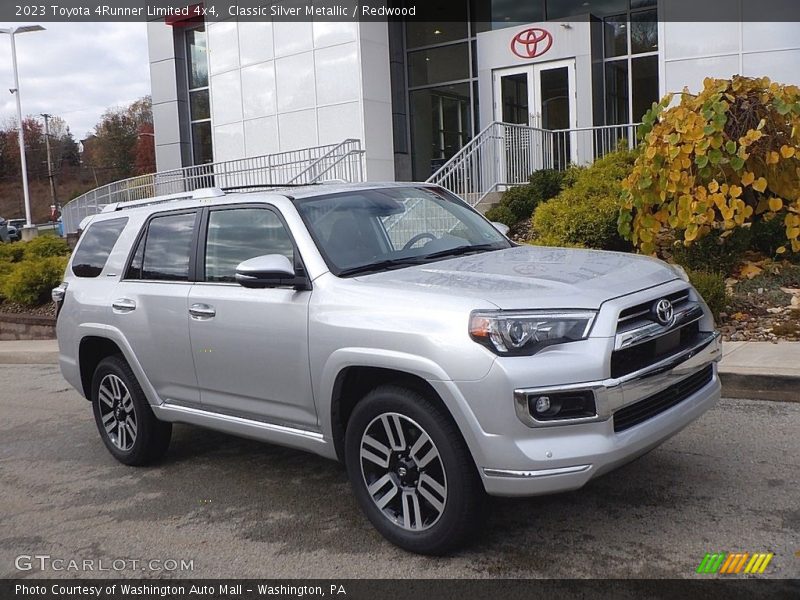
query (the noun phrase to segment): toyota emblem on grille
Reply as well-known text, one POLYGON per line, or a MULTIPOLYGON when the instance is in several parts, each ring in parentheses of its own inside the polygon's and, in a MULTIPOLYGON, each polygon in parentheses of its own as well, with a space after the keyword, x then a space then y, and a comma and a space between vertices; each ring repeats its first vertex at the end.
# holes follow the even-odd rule
POLYGON ((673 322, 674 316, 674 311, 672 303, 668 299, 664 298, 657 301, 654 305, 652 311, 656 319, 661 325, 668 326, 673 322))

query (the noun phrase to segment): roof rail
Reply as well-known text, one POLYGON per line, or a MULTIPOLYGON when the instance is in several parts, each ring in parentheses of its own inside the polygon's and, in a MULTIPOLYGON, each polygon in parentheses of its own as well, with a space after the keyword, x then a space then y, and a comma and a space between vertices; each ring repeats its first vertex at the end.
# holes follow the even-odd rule
POLYGON ((226 195, 222 189, 213 187, 202 188, 189 192, 184 192, 146 199, 120 202, 112 203, 104 205, 101 212, 105 213, 159 204, 188 199, 203 199, 221 197, 226 195))

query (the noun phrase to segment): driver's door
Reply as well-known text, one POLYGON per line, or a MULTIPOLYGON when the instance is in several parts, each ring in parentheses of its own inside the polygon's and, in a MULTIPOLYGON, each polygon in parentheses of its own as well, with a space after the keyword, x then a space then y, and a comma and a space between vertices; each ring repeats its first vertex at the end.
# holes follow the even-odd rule
POLYGON ((189 296, 191 341, 203 409, 276 423, 301 426, 316 426, 317 418, 312 395, 308 356, 308 308, 311 292, 284 288, 247 289, 234 282, 235 267, 244 260, 268 254, 284 254, 294 263, 296 250, 283 220, 275 209, 260 204, 234 207, 227 206, 209 209, 201 227, 205 238, 199 260, 198 283, 193 286, 189 296))

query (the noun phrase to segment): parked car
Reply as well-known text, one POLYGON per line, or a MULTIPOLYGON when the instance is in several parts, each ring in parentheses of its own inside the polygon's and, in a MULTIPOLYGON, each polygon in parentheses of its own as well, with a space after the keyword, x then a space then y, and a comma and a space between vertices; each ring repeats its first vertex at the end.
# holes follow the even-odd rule
POLYGON ((333 184, 240 193, 204 189, 190 195, 111 205, 88 222, 59 287, 54 290, 61 371, 68 382, 91 401, 99 434, 110 453, 125 465, 144 465, 160 459, 168 449, 173 422, 188 423, 312 452, 344 462, 356 498, 367 517, 386 538, 409 551, 439 555, 457 547, 479 528, 485 496, 530 496, 572 490, 658 446, 707 411, 721 395, 716 368, 721 350, 711 314, 681 269, 645 256, 588 250, 516 245, 458 197, 441 188, 425 184, 333 184))
POLYGON ((10 241, 19 241, 21 237, 22 230, 26 223, 26 219, 10 219, 7 221, 7 225, 10 241))
POLYGON ((10 238, 7 221, 4 218, 0 217, 0 243, 9 242, 10 238))

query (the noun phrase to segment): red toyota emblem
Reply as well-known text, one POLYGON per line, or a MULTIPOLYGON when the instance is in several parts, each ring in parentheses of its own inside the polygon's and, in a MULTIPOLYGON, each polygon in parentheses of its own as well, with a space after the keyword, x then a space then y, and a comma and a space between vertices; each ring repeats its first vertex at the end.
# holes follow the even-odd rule
POLYGON ((551 33, 546 30, 539 28, 529 28, 518 33, 512 39, 510 47, 512 52, 517 56, 521 58, 535 58, 544 54, 550 49, 553 43, 553 38, 551 33))

